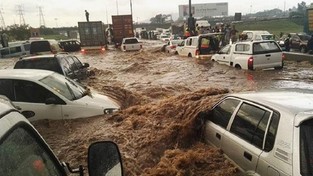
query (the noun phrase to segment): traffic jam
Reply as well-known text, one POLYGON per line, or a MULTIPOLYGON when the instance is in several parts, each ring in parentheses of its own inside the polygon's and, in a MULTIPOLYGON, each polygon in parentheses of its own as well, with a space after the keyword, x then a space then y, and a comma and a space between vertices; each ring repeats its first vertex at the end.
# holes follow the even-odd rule
MULTIPOLYGON (((119 175, 305 175, 313 175, 313 91, 312 86, 313 32, 310 36, 311 21, 307 21, 308 31, 276 30, 264 27, 254 28, 262 23, 293 23, 299 19, 290 12, 291 17, 267 19, 237 13, 233 16, 202 18, 187 12, 184 19, 160 24, 157 17, 168 19, 167 15, 151 18, 151 23, 135 23, 133 14, 111 16, 111 24, 89 19, 89 12, 85 10, 85 20, 78 21, 75 30, 66 32, 66 39, 51 38, 37 33, 43 29, 26 28, 31 35, 23 40, 12 40, 14 34, 8 29, 1 29, 0 66, 0 127, 0 175, 119 175)), ((306 6, 306 13, 313 13, 313 6, 306 6)), ((195 4, 195 8, 198 8, 204 4, 195 4)), ((225 3, 214 3, 223 7, 225 3)))

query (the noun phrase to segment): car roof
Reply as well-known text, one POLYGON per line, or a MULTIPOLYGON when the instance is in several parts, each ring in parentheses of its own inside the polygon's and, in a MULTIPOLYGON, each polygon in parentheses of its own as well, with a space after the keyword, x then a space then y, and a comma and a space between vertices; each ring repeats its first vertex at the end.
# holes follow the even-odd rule
POLYGON ((61 53, 57 54, 50 54, 36 55, 19 58, 22 60, 32 59, 47 58, 52 58, 56 57, 60 55, 69 55, 66 53, 61 53))
POLYGON ((264 105, 270 107, 274 107, 287 110, 295 115, 301 112, 306 112, 313 111, 313 90, 305 90, 291 89, 283 90, 285 89, 281 90, 266 91, 256 92, 247 92, 231 94, 229 96, 239 97, 240 98, 263 104, 264 105))
POLYGON ((55 72, 47 70, 31 69, 2 69, 4 70, 0 70, 0 79, 16 79, 31 80, 36 81, 41 79, 54 73, 55 72))

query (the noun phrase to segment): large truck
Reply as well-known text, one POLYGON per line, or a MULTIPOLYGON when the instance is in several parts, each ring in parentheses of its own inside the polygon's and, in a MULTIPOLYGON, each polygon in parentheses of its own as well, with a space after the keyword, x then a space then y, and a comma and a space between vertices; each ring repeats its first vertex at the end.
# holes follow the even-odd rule
POLYGON ((105 25, 101 22, 103 21, 90 21, 88 22, 78 22, 78 29, 80 38, 81 46, 81 50, 82 52, 86 52, 91 50, 96 51, 105 51, 106 46, 106 42, 104 26, 105 25))
POLYGON ((134 37, 133 23, 132 16, 133 15, 113 15, 112 18, 113 36, 113 40, 115 44, 116 48, 120 46, 123 39, 123 38, 134 37))

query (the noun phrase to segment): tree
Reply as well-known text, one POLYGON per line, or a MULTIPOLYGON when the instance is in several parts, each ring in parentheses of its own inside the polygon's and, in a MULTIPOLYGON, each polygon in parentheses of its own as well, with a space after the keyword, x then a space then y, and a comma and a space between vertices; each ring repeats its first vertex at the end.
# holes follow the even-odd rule
POLYGON ((298 12, 304 15, 306 11, 307 7, 305 2, 303 0, 300 4, 299 2, 298 5, 297 12, 298 12))
MULTIPOLYGON (((151 18, 150 21, 151 23, 156 24, 163 24, 168 20, 165 20, 169 17, 171 17, 171 16, 169 13, 168 15, 164 14, 160 14, 156 15, 156 16, 151 18)), ((173 22, 171 20, 168 21, 173 22)))
POLYGON ((8 34, 11 41, 16 40, 25 40, 29 39, 30 35, 30 26, 28 25, 21 25, 13 24, 15 25, 8 26, 7 29, 8 34))

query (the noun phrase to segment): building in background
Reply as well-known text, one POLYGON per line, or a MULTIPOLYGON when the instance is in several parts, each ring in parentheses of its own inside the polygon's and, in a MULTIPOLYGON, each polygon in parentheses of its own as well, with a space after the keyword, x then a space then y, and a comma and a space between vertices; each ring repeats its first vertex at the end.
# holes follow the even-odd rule
MULTIPOLYGON (((191 11, 191 12, 195 18, 209 17, 216 16, 228 16, 228 3, 226 2, 222 2, 224 3, 208 3, 196 4, 192 4, 191 11)), ((189 6, 188 4, 186 5, 179 5, 179 17, 183 17, 182 18, 190 16, 189 15, 189 6)))

